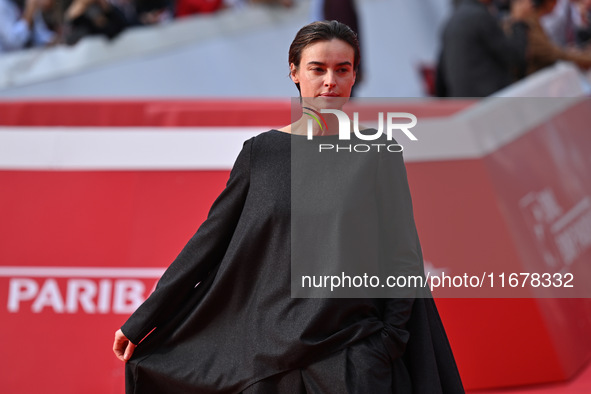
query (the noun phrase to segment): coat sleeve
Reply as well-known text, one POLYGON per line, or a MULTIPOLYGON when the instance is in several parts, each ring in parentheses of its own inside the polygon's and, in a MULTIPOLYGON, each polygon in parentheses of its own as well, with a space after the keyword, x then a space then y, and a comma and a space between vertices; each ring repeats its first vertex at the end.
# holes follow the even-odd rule
POLYGON ((148 298, 129 318, 121 328, 123 332, 132 343, 137 344, 172 313, 182 307, 183 303, 195 288, 198 283, 203 280, 207 273, 220 263, 227 249, 242 212, 250 182, 250 160, 253 138, 246 141, 234 164, 225 188, 215 201, 210 209, 207 218, 165 272, 157 284, 156 289, 148 298))
MULTIPOLYGON (((410 277, 424 276, 423 264, 419 241, 415 225, 411 197, 402 153, 383 152, 379 154, 378 179, 378 205, 380 217, 380 226, 382 258, 385 266, 382 280, 386 280, 386 276, 404 277, 408 284, 410 277)), ((403 355, 409 335, 406 329, 406 324, 410 317, 417 291, 416 285, 412 284, 405 287, 389 288, 384 303, 382 340, 393 360, 403 355)))

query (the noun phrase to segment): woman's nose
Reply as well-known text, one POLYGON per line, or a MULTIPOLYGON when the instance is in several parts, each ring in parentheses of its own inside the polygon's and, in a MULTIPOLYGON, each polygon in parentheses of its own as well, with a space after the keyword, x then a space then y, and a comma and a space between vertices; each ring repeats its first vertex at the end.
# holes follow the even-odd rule
POLYGON ((334 87, 336 84, 335 73, 329 70, 326 74, 325 76, 325 80, 324 82, 325 86, 330 87, 334 87))

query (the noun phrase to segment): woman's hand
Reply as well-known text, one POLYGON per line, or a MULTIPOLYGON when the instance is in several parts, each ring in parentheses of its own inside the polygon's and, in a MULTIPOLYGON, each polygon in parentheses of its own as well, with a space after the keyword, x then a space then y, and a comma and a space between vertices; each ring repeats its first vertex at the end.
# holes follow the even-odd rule
POLYGON ((115 338, 113 346, 113 350, 117 358, 123 362, 127 362, 131 357, 136 347, 123 333, 120 328, 115 334, 115 338))

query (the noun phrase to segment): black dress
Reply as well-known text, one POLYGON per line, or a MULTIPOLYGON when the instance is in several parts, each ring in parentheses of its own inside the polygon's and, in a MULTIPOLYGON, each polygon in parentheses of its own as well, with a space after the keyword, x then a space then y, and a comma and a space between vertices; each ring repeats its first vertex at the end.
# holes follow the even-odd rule
MULTIPOLYGON (((122 326, 123 333, 135 344, 144 339, 126 365, 126 392, 131 393, 412 393, 462 393, 463 389, 451 350, 433 300, 429 298, 373 298, 362 295, 346 298, 347 294, 313 294, 299 298, 292 293, 292 256, 298 253, 292 246, 319 228, 321 233, 316 246, 325 253, 324 244, 350 255, 363 251, 363 269, 375 266, 386 257, 397 267, 413 267, 422 270, 422 255, 412 213, 412 206, 402 155, 398 153, 323 155, 321 163, 293 158, 293 144, 305 144, 308 153, 318 151, 304 137, 271 130, 246 141, 234 165, 225 189, 213 204, 206 220, 160 279, 155 291, 122 326), (302 221, 302 217, 311 222, 302 239, 294 238, 292 219, 302 221), (361 230, 359 217, 368 218, 377 226, 361 230), (295 215, 293 206, 308 199, 315 203, 306 206, 295 215), (357 247, 350 246, 352 230, 357 247)), ((315 137, 315 143, 338 143, 337 136, 315 137)), ((334 256, 334 249, 329 249, 328 256, 334 256)))

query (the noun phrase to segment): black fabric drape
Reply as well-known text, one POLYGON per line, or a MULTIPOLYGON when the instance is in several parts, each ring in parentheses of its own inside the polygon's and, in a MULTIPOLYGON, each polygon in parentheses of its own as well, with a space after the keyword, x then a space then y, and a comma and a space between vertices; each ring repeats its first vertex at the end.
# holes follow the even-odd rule
MULTIPOLYGON (((422 270, 422 256, 414 222, 405 168, 400 153, 324 156, 320 162, 309 161, 309 156, 293 157, 293 143, 300 144, 306 137, 271 130, 246 141, 232 170, 226 187, 213 205, 207 218, 160 280, 155 291, 123 325, 122 331, 134 344, 155 329, 137 348, 132 358, 126 365, 126 392, 131 393, 224 393, 255 392, 266 385, 280 387, 279 380, 313 374, 322 382, 330 381, 329 375, 318 377, 316 365, 343 365, 353 351, 370 358, 358 362, 373 363, 372 354, 389 358, 393 374, 407 371, 409 379, 394 381, 392 391, 399 393, 450 393, 463 392, 457 369, 435 306, 430 299, 363 297, 291 297, 293 258, 299 255, 298 242, 292 243, 294 236, 301 228, 293 226, 292 220, 313 211, 321 220, 303 221, 304 235, 324 222, 321 241, 309 245, 318 255, 327 252, 329 257, 336 253, 359 254, 363 260, 362 268, 378 267, 385 262, 398 269, 422 270), (328 200, 313 199, 310 205, 297 205, 316 192, 328 200), (302 159, 304 173, 294 169, 294 161, 302 159), (347 244, 351 238, 358 242, 356 249, 347 244), (359 217, 369 218, 369 225, 358 222, 359 217), (335 249, 325 249, 322 243, 331 244, 335 249), (367 227, 367 231, 357 231, 360 225, 367 227)), ((337 142, 336 136, 318 137, 317 142, 337 142)), ((348 376, 347 370, 336 368, 335 376, 348 376)))

